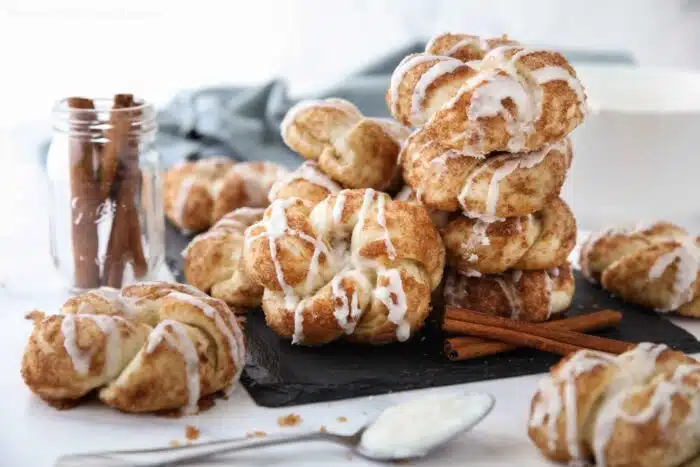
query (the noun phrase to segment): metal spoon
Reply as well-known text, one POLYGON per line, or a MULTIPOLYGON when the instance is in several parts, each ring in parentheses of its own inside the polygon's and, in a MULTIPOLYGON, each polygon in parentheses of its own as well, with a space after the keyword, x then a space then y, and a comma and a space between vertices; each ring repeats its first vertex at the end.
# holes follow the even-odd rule
POLYGON ((173 466, 188 464, 194 461, 201 461, 207 458, 242 450, 268 446, 273 446, 304 441, 327 441, 346 446, 360 456, 377 461, 393 461, 424 456, 459 435, 473 428, 490 413, 494 405, 494 398, 488 394, 468 394, 483 400, 488 398, 488 404, 482 404, 482 409, 474 414, 459 430, 441 439, 435 439, 431 445, 423 446, 423 450, 410 456, 377 454, 364 448, 361 441, 363 433, 373 425, 374 421, 365 425, 349 436, 316 431, 310 433, 273 435, 262 438, 238 438, 206 442, 174 447, 167 447, 64 455, 58 458, 55 467, 146 467, 173 466))

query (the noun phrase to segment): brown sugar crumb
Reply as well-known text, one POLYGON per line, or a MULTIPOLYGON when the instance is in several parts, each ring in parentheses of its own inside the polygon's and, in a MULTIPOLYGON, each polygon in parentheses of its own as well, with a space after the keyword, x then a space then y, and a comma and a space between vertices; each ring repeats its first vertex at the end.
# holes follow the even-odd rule
POLYGON ((171 440, 169 444, 171 445, 169 446, 174 448, 180 446, 180 442, 177 440, 171 440))
POLYGON ((248 439, 257 438, 263 438, 267 436, 267 433, 263 431, 257 430, 255 431, 246 433, 245 437, 248 439))
POLYGON ((295 426, 301 423, 301 416, 294 414, 289 414, 285 416, 280 416, 277 421, 279 426, 284 427, 288 427, 295 426))
POLYGON ((322 433, 327 433, 327 430, 325 426, 323 425, 321 425, 319 431, 322 433))
POLYGON ((337 418, 337 421, 340 423, 345 423, 349 420, 344 416, 341 416, 337 418))
POLYGON ((200 435, 200 430, 196 427, 192 425, 187 425, 185 431, 185 436, 188 441, 193 441, 198 439, 200 435))

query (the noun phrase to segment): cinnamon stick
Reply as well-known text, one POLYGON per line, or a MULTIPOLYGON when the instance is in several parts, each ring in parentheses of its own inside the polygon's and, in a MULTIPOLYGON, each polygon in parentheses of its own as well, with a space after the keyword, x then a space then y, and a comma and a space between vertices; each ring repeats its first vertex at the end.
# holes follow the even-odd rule
MULTIPOLYGON (((122 285, 124 269, 128 261, 131 261, 135 276, 140 277, 147 273, 147 265, 141 242, 139 217, 135 199, 140 181, 140 171, 138 167, 138 140, 130 135, 132 123, 138 114, 131 112, 112 112, 111 127, 108 133, 108 142, 105 149, 103 192, 108 191, 115 197, 116 207, 106 253, 103 275, 103 283, 109 286, 118 288, 122 285), (112 173, 115 159, 117 171, 112 173)), ((126 109, 134 106, 133 96, 128 94, 119 94, 114 97, 113 110, 126 109)))
POLYGON ((547 328, 533 324, 496 316, 487 315, 455 307, 448 307, 443 328, 448 331, 495 340, 511 344, 538 349, 543 351, 565 355, 585 348, 615 354, 623 353, 635 345, 630 343, 561 329, 547 328))
MULTIPOLYGON (((474 337, 451 337, 444 340, 444 353, 451 361, 460 361, 497 354, 517 349, 519 346, 511 344, 474 337)), ((541 327, 574 331, 592 331, 617 326, 622 318, 622 314, 612 310, 601 310, 583 315, 536 324, 541 327)))
POLYGON ((71 97, 66 101, 70 110, 71 131, 69 146, 69 152, 71 164, 70 178, 71 182, 71 210, 72 232, 71 236, 74 262, 74 286, 81 289, 98 287, 100 283, 98 258, 97 209, 99 205, 99 184, 95 176, 94 157, 94 146, 91 140, 90 131, 90 123, 95 120, 94 102, 89 99, 78 97, 71 97))

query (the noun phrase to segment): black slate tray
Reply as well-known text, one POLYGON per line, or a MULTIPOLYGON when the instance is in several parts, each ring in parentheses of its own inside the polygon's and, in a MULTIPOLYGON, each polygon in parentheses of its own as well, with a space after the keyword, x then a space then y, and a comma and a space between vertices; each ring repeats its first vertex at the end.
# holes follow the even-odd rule
MULTIPOLYGON (((532 350, 521 350, 464 362, 451 362, 442 355, 442 335, 438 330, 430 326, 407 343, 377 347, 335 343, 318 348, 294 346, 276 336, 265 324, 262 310, 251 310, 246 327, 249 340, 249 360, 241 381, 257 404, 267 407, 278 407, 335 400, 407 390, 517 376, 545 372, 559 359, 555 356, 532 350)), ((667 344, 673 348, 687 352, 700 352, 700 343, 692 335, 668 321, 665 317, 614 298, 607 292, 588 283, 577 272, 576 291, 570 315, 580 314, 600 308, 611 308, 623 312, 623 319, 619 328, 600 332, 599 335, 634 342, 648 341, 667 344)), ((168 263, 180 281, 182 264, 180 253, 189 240, 173 228, 168 226, 168 263)))

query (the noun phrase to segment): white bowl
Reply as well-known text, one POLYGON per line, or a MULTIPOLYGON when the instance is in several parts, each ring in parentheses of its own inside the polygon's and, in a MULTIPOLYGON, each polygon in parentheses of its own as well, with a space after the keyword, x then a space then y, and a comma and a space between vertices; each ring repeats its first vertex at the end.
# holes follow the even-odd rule
POLYGON ((700 73, 668 70, 609 66, 579 66, 576 71, 587 90, 592 111, 587 119, 572 135, 574 146, 574 161, 562 194, 577 216, 579 228, 598 229, 610 224, 632 223, 640 220, 665 219, 680 223, 690 228, 700 227, 700 200, 698 196, 700 181, 700 73))

